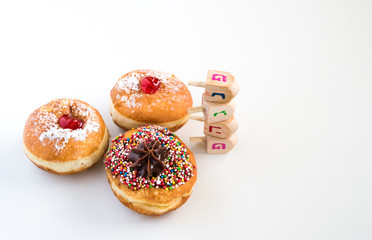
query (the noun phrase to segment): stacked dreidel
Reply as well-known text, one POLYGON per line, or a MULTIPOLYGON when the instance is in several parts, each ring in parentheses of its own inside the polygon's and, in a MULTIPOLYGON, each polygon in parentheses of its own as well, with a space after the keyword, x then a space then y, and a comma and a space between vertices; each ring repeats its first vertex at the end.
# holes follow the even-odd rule
POLYGON ((190 115, 190 119, 198 120, 204 122, 204 137, 191 137, 190 141, 195 142, 199 142, 201 141, 206 142, 206 149, 207 153, 227 153, 237 144, 237 138, 236 131, 238 127, 238 122, 234 115, 236 105, 233 98, 236 96, 239 91, 239 87, 233 76, 227 72, 209 70, 207 76, 206 82, 189 82, 189 86, 205 87, 205 92, 202 97, 202 106, 193 107, 188 109, 188 113, 191 114, 203 111, 204 117, 190 115))

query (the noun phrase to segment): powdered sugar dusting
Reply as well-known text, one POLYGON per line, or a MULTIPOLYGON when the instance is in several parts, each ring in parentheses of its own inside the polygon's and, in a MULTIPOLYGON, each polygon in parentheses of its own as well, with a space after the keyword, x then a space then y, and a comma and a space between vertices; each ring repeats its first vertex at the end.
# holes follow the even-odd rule
MULTIPOLYGON (((154 77, 159 79, 164 89, 164 93, 168 96, 163 98, 167 98, 172 97, 172 101, 177 103, 184 100, 179 97, 180 95, 178 94, 183 82, 173 81, 174 76, 172 74, 160 71, 150 70, 140 70, 129 73, 118 80, 117 84, 117 88, 125 92, 127 94, 121 95, 117 94, 116 99, 120 99, 126 106, 133 109, 132 113, 136 107, 137 108, 142 107, 141 98, 144 96, 140 88, 140 82, 145 76, 149 76, 154 77)), ((161 90, 157 94, 163 94, 161 90)), ((163 97, 161 96, 158 98, 162 99, 163 97)), ((173 104, 171 109, 173 111, 173 104)))
POLYGON ((132 92, 133 91, 139 91, 140 87, 140 80, 145 76, 142 74, 133 72, 122 78, 118 80, 117 85, 118 89, 123 90, 128 94, 132 92))
POLYGON ((121 101, 125 103, 126 106, 132 108, 136 108, 142 106, 142 103, 137 101, 137 98, 138 100, 141 96, 139 95, 141 94, 135 93, 133 95, 132 93, 129 97, 127 96, 123 96, 121 97, 121 101))
POLYGON ((164 72, 151 70, 148 70, 148 75, 153 76, 151 77, 155 77, 161 80, 162 83, 167 84, 168 84, 170 78, 172 78, 172 74, 164 72))
POLYGON ((77 102, 73 104, 67 99, 63 99, 61 102, 61 108, 66 107, 70 108, 77 116, 83 117, 87 119, 84 124, 83 128, 74 130, 68 128, 64 129, 59 126, 58 119, 56 115, 56 106, 45 111, 41 108, 40 112, 35 116, 37 120, 33 124, 41 126, 43 130, 38 138, 42 143, 45 139, 49 139, 55 142, 55 148, 59 151, 63 149, 67 142, 71 139, 78 141, 84 141, 91 132, 97 132, 100 130, 100 126, 97 120, 97 117, 94 111, 88 106, 83 105, 77 102))

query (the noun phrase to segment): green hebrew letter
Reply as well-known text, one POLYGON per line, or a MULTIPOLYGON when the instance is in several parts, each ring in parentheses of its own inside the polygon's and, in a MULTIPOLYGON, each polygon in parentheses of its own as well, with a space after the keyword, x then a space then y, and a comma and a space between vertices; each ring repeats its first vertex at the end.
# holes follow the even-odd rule
POLYGON ((218 115, 216 114, 223 113, 225 114, 223 115, 227 115, 226 110, 223 111, 214 113, 214 117, 218 115))

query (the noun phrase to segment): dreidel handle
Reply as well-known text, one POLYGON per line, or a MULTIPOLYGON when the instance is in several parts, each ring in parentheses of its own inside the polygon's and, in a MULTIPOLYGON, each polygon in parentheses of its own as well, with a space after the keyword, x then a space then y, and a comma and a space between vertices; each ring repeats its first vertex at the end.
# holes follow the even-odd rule
POLYGON ((190 115, 189 117, 190 119, 199 121, 204 122, 205 120, 206 119, 202 116, 198 116, 190 115))
POLYGON ((197 107, 192 107, 187 109, 188 114, 190 114, 202 112, 206 109, 205 108, 204 106, 195 106, 197 107))
POLYGON ((190 86, 202 87, 206 87, 206 82, 196 81, 189 81, 188 84, 190 86))

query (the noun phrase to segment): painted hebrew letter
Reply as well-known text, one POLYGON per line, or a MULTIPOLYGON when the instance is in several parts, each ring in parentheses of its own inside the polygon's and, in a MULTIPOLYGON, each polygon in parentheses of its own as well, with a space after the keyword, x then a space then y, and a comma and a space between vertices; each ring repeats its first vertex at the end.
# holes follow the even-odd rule
MULTIPOLYGON (((221 129, 221 127, 213 126, 209 126, 209 132, 213 132, 213 128, 217 129, 221 129)), ((217 131, 214 133, 220 134, 222 133, 217 131)))
POLYGON ((222 143, 215 143, 212 145, 212 149, 222 149, 222 150, 226 148, 226 144, 222 143))
POLYGON ((213 117, 214 115, 214 117, 218 115, 220 113, 224 113, 222 114, 227 115, 226 110, 223 111, 214 113, 213 117))
POLYGON ((226 81, 226 76, 219 74, 213 74, 212 76, 212 80, 219 81, 227 82, 226 81))
POLYGON ((225 94, 221 93, 214 93, 216 92, 212 93, 211 97, 213 97, 217 95, 221 96, 222 99, 225 99, 225 94))

